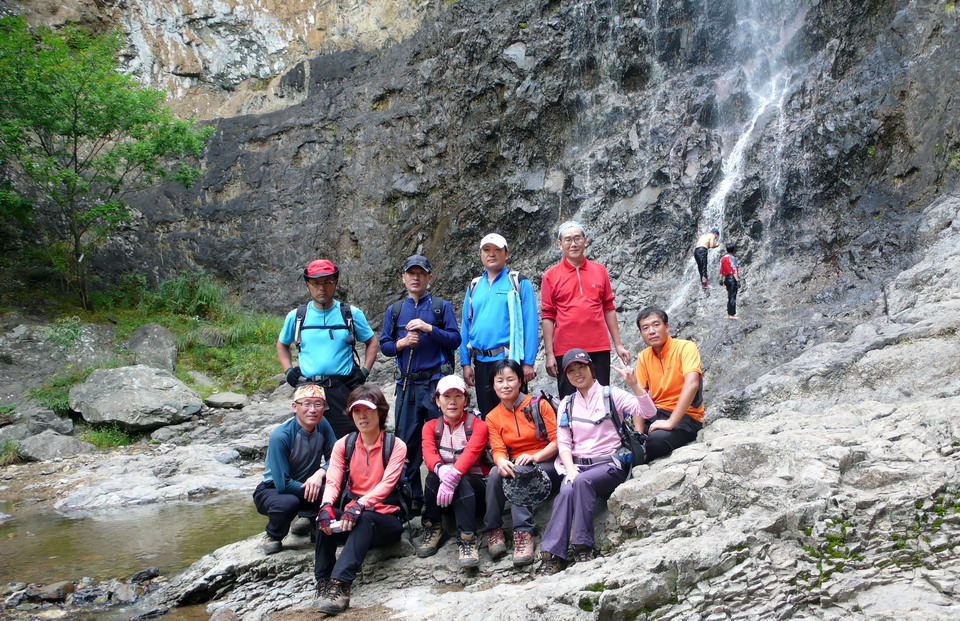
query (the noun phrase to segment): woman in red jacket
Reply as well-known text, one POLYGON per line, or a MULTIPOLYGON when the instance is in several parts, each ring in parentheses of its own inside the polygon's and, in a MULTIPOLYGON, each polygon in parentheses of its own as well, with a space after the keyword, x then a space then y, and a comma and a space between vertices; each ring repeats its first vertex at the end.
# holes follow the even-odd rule
MULTIPOLYGON (((555 490, 561 480, 552 462, 557 454, 556 431, 556 415, 548 399, 537 399, 537 412, 531 411, 532 396, 521 393, 523 374, 521 366, 513 360, 506 359, 497 362, 493 368, 492 386, 501 403, 488 413, 486 419, 494 465, 487 478, 486 501, 487 508, 484 521, 488 551, 493 559, 507 552, 502 515, 506 500, 503 488, 503 478, 513 478, 517 467, 537 463, 549 475, 555 490)), ((511 504, 511 512, 513 533, 513 564, 519 568, 534 562, 533 508, 511 504)))
POLYGON ((383 451, 387 434, 383 431, 389 407, 380 389, 370 385, 360 385, 349 394, 346 415, 351 416, 358 432, 349 434, 337 441, 333 448, 317 523, 320 533, 317 539, 315 554, 315 576, 317 583, 317 597, 313 605, 326 614, 339 614, 349 606, 351 584, 369 548, 388 545, 399 541, 403 528, 395 487, 402 473, 407 450, 400 438, 393 438, 393 447, 385 466, 383 451), (353 452, 348 466, 346 460, 347 444, 353 443, 353 452), (336 548, 343 545, 340 557, 336 558, 336 548))
POLYGON ((483 420, 466 410, 469 400, 465 383, 459 376, 449 375, 440 379, 433 397, 442 417, 425 423, 422 433, 422 450, 424 461, 430 472, 426 479, 422 521, 423 531, 421 539, 416 545, 417 557, 427 557, 437 553, 442 537, 441 514, 448 506, 454 513, 458 529, 459 563, 461 567, 477 567, 479 563, 479 537, 477 533, 477 516, 482 510, 484 495, 484 477, 489 470, 482 457, 488 440, 488 429, 483 420))

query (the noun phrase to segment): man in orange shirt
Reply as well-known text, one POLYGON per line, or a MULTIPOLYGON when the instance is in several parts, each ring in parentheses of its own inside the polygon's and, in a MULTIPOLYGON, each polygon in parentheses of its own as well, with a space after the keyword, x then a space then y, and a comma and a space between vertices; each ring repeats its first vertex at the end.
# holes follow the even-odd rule
POLYGON ((649 393, 657 408, 657 415, 648 421, 646 431, 648 438, 646 444, 647 462, 659 457, 668 455, 674 450, 696 439, 697 434, 703 426, 704 408, 702 400, 702 371, 699 351, 692 341, 670 338, 667 312, 657 307, 645 307, 638 315, 637 324, 647 348, 638 355, 636 373, 639 384, 649 393))

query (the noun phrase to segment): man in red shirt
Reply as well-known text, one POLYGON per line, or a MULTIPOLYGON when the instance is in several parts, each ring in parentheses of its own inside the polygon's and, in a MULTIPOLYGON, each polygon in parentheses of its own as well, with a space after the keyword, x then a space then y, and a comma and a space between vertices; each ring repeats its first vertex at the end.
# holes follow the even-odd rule
POLYGON ((567 221, 560 225, 558 232, 558 245, 563 254, 562 260, 544 273, 541 288, 541 309, 547 373, 557 379, 560 398, 575 392, 558 367, 564 354, 572 348, 584 348, 596 366, 596 379, 603 385, 609 385, 611 339, 618 355, 624 365, 629 364, 630 354, 621 343, 618 322, 610 280, 606 269, 602 264, 586 259, 585 252, 588 242, 581 224, 575 221, 567 221))

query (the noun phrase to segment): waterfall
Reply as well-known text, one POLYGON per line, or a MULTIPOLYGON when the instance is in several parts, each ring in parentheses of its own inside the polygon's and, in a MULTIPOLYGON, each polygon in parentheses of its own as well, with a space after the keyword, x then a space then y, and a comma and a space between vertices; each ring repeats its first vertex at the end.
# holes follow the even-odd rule
MULTIPOLYGON (((738 0, 734 53, 739 60, 733 67, 718 78, 715 86, 718 102, 742 93, 748 97, 751 107, 745 120, 735 119, 722 130, 723 148, 720 179, 713 191, 697 223, 697 235, 715 228, 721 231, 721 241, 732 233, 724 222, 728 196, 742 183, 747 153, 765 131, 772 112, 777 111, 774 131, 779 132, 783 122, 783 105, 791 85, 791 68, 784 59, 784 50, 803 25, 807 10, 805 3, 776 0, 738 0)), ((672 312, 688 299, 694 286, 700 289, 695 262, 689 256, 681 279, 682 283, 668 305, 667 312, 672 312)), ((779 179, 779 165, 777 171, 769 171, 779 179)))

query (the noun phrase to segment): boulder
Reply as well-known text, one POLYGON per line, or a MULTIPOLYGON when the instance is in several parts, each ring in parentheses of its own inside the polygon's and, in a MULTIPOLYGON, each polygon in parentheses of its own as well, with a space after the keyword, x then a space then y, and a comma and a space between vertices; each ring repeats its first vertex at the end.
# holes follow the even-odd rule
POLYGON ((205 404, 212 408, 237 409, 241 409, 248 405, 250 401, 249 397, 243 394, 232 392, 221 392, 210 396, 204 400, 205 404))
POLYGON ((146 324, 136 329, 127 341, 127 348, 136 363, 170 371, 174 370, 177 359, 177 353, 176 338, 170 330, 158 324, 146 324))
POLYGON ((25 438, 18 443, 18 451, 23 458, 29 461, 44 461, 67 456, 92 452, 96 450, 93 445, 73 437, 61 435, 51 430, 47 430, 42 433, 25 438))
POLYGON ((199 395, 167 371, 156 369, 143 365, 110 369, 99 369, 93 372, 84 383, 70 389, 70 408, 81 413, 85 421, 93 423, 115 423, 132 430, 149 430, 185 421, 199 411, 202 405, 199 395))
POLYGON ((33 433, 28 425, 24 423, 17 423, 13 424, 7 425, 0 427, 0 446, 11 440, 16 441, 29 437, 33 433))
POLYGON ((59 416, 52 410, 30 402, 17 406, 14 419, 15 422, 25 424, 32 433, 36 434, 49 429, 61 434, 68 434, 72 432, 74 427, 73 421, 68 418, 59 416))

